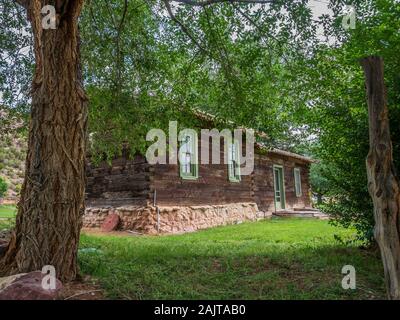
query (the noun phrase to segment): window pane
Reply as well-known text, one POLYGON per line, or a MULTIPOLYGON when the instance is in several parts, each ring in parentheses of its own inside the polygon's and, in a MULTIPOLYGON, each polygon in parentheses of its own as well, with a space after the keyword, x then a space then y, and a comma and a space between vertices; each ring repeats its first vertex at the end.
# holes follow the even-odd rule
POLYGON ((302 193, 301 186, 301 179, 300 170, 297 168, 294 169, 295 182, 295 186, 296 196, 300 197, 302 193))
POLYGON ((181 148, 179 150, 180 171, 182 178, 186 179, 190 179, 197 178, 197 174, 198 170, 196 161, 197 157, 196 142, 196 135, 191 135, 189 134, 180 139, 181 144, 181 148))
POLYGON ((275 170, 275 178, 276 192, 280 192, 280 187, 279 174, 278 170, 275 170))
POLYGON ((186 136, 185 141, 184 148, 184 152, 187 153, 191 151, 190 144, 191 144, 190 137, 188 136, 186 136))
POLYGON ((236 142, 229 144, 227 152, 228 152, 228 167, 229 179, 232 181, 240 181, 240 167, 238 149, 236 142))
POLYGON ((185 163, 186 169, 186 173, 190 173, 191 157, 190 153, 186 153, 186 158, 185 163))

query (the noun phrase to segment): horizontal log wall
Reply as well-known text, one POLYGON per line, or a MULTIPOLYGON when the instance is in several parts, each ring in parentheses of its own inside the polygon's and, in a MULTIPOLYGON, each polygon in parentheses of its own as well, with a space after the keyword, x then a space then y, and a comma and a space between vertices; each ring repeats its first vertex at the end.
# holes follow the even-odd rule
POLYGON ((271 212, 275 212, 274 195, 273 165, 283 165, 286 205, 286 209, 300 208, 309 207, 311 204, 309 194, 309 164, 303 161, 294 158, 282 156, 275 156, 270 154, 266 155, 262 155, 256 154, 255 160, 254 181, 254 191, 256 203, 261 211, 271 212), (295 193, 294 168, 299 168, 301 173, 302 193, 302 197, 297 197, 295 193))
MULTIPOLYGON (((214 205, 232 203, 245 203, 254 201, 254 196, 252 192, 252 176, 242 176, 242 181, 238 182, 230 182, 228 176, 228 168, 224 161, 224 146, 221 142, 220 160, 221 164, 211 164, 211 143, 210 145, 209 160, 210 164, 199 164, 198 179, 194 180, 185 180, 180 177, 179 166, 173 164, 165 165, 157 164, 152 167, 152 195, 156 189, 157 205, 167 206, 174 205, 214 205)), ((201 155, 200 150, 201 144, 199 138, 199 163, 201 155)))
POLYGON ((88 161, 87 168, 86 205, 90 207, 103 206, 113 206, 115 207, 125 205, 146 205, 149 197, 150 185, 150 167, 144 156, 139 155, 129 159, 126 157, 121 157, 112 161, 111 165, 105 162, 100 163, 97 167, 88 161))
MULTIPOLYGON (((180 177, 178 165, 149 165, 144 156, 139 155, 131 159, 123 157, 114 160, 111 165, 104 162, 97 166, 88 163, 87 170, 87 196, 86 203, 88 207, 96 207, 141 206, 152 204, 156 193, 156 204, 160 206, 180 206, 217 205, 233 203, 256 203, 260 211, 275 212, 274 197, 273 164, 283 165, 284 169, 286 204, 286 209, 310 207, 309 190, 309 163, 294 158, 270 153, 262 155, 256 153, 254 171, 251 175, 243 176, 241 182, 230 182, 228 178, 228 166, 223 163, 224 149, 222 140, 220 154, 221 164, 199 164, 199 176, 197 180, 185 180, 180 177), (302 185, 302 196, 297 198, 295 194, 294 175, 294 167, 300 168, 302 185)), ((209 162, 211 163, 211 145, 209 162)))
MULTIPOLYGON (((224 149, 222 139, 220 154, 221 164, 203 164, 199 164, 199 178, 195 180, 185 180, 180 177, 178 165, 162 165, 158 164, 151 167, 151 199, 156 191, 157 205, 167 206, 180 205, 213 205, 248 202, 255 202, 261 211, 271 212, 275 211, 274 199, 273 164, 279 164, 284 166, 286 201, 286 209, 299 208, 310 206, 309 191, 309 163, 286 156, 276 156, 272 154, 264 155, 256 154, 254 171, 251 175, 243 176, 241 182, 230 182, 228 178, 228 166, 223 163, 224 149), (300 168, 303 193, 301 197, 296 197, 294 182, 294 167, 300 168)), ((200 158, 200 139, 199 141, 199 162, 200 158)), ((211 163, 211 145, 210 148, 210 157, 209 162, 211 163)))

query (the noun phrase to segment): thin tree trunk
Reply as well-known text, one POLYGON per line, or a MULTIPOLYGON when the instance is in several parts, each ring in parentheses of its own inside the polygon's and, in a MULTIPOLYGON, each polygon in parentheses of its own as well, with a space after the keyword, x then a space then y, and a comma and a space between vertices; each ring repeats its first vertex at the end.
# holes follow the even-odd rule
POLYGON ((25 176, 16 222, 16 226, 7 251, 0 261, 0 273, 9 274, 41 270, 44 265, 54 265, 59 279, 67 281, 74 279, 77 274, 77 253, 84 209, 85 175, 85 150, 87 119, 87 100, 82 86, 80 64, 78 19, 84 0, 57 1, 57 29, 43 30, 41 8, 47 4, 45 0, 18 0, 27 10, 28 18, 31 23, 34 36, 34 49, 36 65, 32 88, 32 108, 25 176))
POLYGON ((392 146, 390 134, 387 103, 386 98, 386 89, 384 83, 384 70, 382 57, 366 57, 361 62, 365 74, 368 106, 369 110, 369 128, 370 150, 366 162, 368 177, 368 188, 374 204, 375 228, 375 237, 380 248, 384 269, 387 292, 390 299, 400 299, 400 187, 398 178, 394 167, 392 153, 392 146))
POLYGON ((320 205, 323 203, 322 198, 322 194, 318 193, 317 196, 317 204, 320 205))

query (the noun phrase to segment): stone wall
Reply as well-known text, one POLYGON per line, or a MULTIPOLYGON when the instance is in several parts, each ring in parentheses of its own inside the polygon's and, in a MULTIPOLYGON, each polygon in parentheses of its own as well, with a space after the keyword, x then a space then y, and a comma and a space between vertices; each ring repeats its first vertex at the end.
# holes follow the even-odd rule
MULTIPOLYGON (((202 229, 223 225, 233 224, 248 221, 253 221, 271 216, 271 214, 265 214, 259 211, 256 203, 231 203, 233 204, 219 205, 189 206, 165 206, 159 207, 159 215, 160 219, 159 230, 160 233, 175 233, 190 232, 202 229)), ((116 208, 87 208, 84 218, 84 227, 89 228, 100 228, 107 215, 117 213, 121 219, 120 230, 130 230, 141 233, 148 234, 157 234, 158 230, 157 225, 158 217, 156 208, 152 206, 124 206, 116 208)))

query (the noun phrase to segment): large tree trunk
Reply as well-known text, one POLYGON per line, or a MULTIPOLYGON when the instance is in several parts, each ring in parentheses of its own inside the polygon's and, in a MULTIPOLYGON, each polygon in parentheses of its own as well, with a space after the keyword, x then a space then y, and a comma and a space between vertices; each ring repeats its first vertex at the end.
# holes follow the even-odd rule
POLYGON ((19 204, 15 230, 7 250, 0 262, 0 273, 5 274, 27 272, 35 270, 41 270, 44 265, 54 265, 59 279, 67 281, 74 279, 78 273, 77 256, 82 216, 84 209, 85 171, 85 150, 87 119, 87 105, 81 79, 78 25, 78 19, 84 0, 55 0, 57 15, 57 29, 42 29, 42 17, 40 10, 50 1, 38 0, 16 0, 26 8, 34 36, 34 49, 36 65, 32 89, 32 102, 31 119, 25 177, 19 204))
POLYGON ((392 155, 392 146, 390 134, 386 96, 386 89, 384 83, 383 59, 379 57, 367 57, 361 61, 365 73, 368 105, 369 109, 369 128, 370 150, 366 161, 368 177, 368 188, 374 204, 375 228, 375 237, 380 248, 384 269, 387 292, 390 299, 400 299, 400 198, 399 181, 394 167, 392 155))

